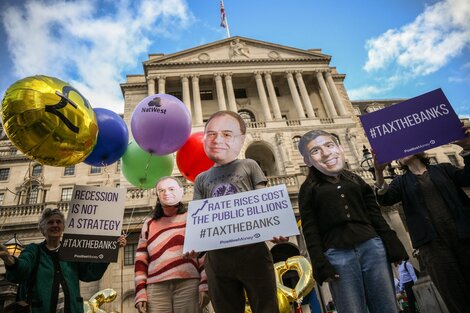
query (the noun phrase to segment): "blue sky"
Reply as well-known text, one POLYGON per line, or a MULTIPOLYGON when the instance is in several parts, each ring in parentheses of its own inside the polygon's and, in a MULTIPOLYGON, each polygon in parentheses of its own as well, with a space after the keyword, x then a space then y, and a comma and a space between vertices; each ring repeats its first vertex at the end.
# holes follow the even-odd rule
MULTIPOLYGON (((470 117, 470 0, 369 0, 355 1, 345 0, 329 1, 307 0, 225 0, 224 2, 231 34, 303 49, 321 48, 323 53, 333 56, 330 64, 346 75, 345 86, 352 100, 399 98, 410 98, 441 87, 459 116, 470 117)), ((18 79, 37 74, 53 76, 68 82, 88 98, 93 107, 103 107, 122 113, 124 104, 119 84, 125 81, 125 74, 143 74, 142 62, 152 53, 171 53, 226 38, 225 28, 220 27, 220 0, 83 0, 79 1, 7 0, 0 3, 0 94, 2 98, 7 88, 18 79)))

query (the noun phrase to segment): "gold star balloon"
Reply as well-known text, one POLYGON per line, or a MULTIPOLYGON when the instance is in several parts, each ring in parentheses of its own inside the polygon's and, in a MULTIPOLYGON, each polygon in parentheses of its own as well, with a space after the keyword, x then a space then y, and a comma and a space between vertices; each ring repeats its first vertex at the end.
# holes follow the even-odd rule
POLYGON ((94 111, 88 102, 79 91, 68 84, 56 78, 45 76, 32 76, 17 81, 8 88, 2 102, 2 123, 7 135, 14 145, 28 157, 46 165, 59 166, 68 166, 82 162, 92 151, 96 142, 98 131, 98 126, 94 111))

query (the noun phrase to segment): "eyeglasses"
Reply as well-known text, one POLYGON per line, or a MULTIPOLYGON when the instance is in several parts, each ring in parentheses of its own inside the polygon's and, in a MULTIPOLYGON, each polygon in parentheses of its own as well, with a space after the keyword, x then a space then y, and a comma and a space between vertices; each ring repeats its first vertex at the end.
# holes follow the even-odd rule
POLYGON ((241 134, 234 135, 232 131, 227 130, 223 130, 221 131, 207 131, 204 136, 204 139, 213 140, 215 140, 219 134, 225 141, 230 141, 234 139, 234 138, 243 135, 241 134))

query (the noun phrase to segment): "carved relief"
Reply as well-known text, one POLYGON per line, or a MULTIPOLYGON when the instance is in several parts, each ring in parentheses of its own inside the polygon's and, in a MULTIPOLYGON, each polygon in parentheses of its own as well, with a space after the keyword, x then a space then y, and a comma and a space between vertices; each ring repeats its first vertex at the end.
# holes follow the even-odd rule
POLYGON ((276 51, 271 51, 268 53, 268 57, 272 59, 276 59, 280 58, 280 54, 276 51))
POLYGON ((261 134, 259 132, 256 132, 252 133, 253 142, 254 141, 259 141, 263 140, 261 138, 261 134))
POLYGON ((231 59, 234 57, 243 56, 247 58, 250 58, 250 53, 249 49, 246 45, 246 44, 242 42, 237 38, 236 39, 230 42, 229 58, 231 59))
POLYGON ((201 61, 209 61, 210 59, 210 58, 209 54, 205 53, 201 53, 200 55, 199 53, 198 59, 201 61))

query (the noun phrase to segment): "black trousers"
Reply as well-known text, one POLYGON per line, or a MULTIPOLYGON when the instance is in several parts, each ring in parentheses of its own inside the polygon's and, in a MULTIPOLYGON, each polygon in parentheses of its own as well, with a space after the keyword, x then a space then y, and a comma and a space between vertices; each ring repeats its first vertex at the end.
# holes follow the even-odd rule
POLYGON ((245 313, 245 290, 253 313, 279 313, 277 298, 277 288, 272 257, 270 252, 265 243, 261 242, 244 246, 221 249, 207 252, 205 256, 205 267, 208 280, 209 293, 213 307, 216 313, 245 313))
POLYGON ((432 241, 419 248, 420 256, 433 282, 443 299, 449 311, 453 313, 465 313, 470 311, 470 239, 462 240, 453 235, 449 234, 446 238, 440 238, 432 241))

